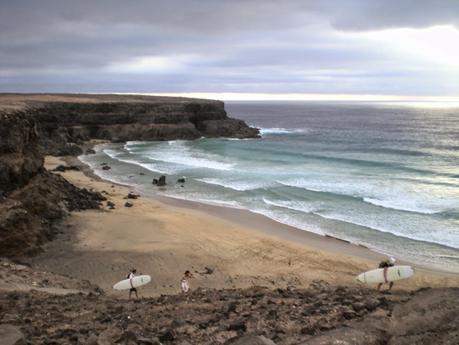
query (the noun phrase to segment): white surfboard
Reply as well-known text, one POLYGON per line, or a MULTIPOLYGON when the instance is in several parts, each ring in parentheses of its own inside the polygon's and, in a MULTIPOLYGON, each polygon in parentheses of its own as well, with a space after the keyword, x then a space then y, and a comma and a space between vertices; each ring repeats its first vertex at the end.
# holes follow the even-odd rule
POLYGON ((148 275, 139 275, 141 276, 136 276, 131 279, 126 279, 121 281, 117 283, 113 286, 113 289, 118 290, 127 290, 132 288, 136 288, 147 284, 151 281, 151 277, 148 275))
MULTIPOLYGON (((403 265, 396 266, 388 267, 386 276, 387 282, 391 282, 395 281, 409 278, 414 275, 414 270, 411 266, 403 265)), ((359 274, 356 278, 359 281, 363 283, 385 283, 386 281, 384 277, 384 268, 379 268, 359 274)))

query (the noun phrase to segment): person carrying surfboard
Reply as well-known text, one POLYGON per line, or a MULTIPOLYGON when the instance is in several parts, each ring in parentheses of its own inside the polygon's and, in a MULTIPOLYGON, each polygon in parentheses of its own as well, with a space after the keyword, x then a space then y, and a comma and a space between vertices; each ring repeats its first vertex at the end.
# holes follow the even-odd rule
POLYGON ((132 283, 132 279, 134 278, 136 273, 136 269, 132 269, 129 274, 128 273, 127 279, 129 279, 131 284, 131 287, 129 291, 129 299, 131 299, 131 296, 134 291, 136 298, 137 299, 138 299, 138 295, 137 290, 133 285, 132 283))
MULTIPOLYGON (((384 269, 384 277, 385 283, 388 283, 387 276, 387 269, 390 267, 394 266, 396 260, 394 259, 396 258, 391 257, 390 259, 386 260, 380 262, 379 267, 384 269)), ((392 281, 390 282, 389 283, 389 287, 388 291, 390 291, 393 286, 394 282, 392 281)), ((383 283, 379 283, 377 287, 377 289, 379 292, 381 288, 383 284, 383 283)))

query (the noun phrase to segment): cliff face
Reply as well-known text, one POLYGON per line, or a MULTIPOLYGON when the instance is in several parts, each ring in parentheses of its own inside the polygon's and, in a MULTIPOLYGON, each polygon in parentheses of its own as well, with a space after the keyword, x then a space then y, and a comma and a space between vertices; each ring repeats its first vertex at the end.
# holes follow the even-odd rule
POLYGON ((36 252, 41 244, 53 237, 55 230, 54 225, 70 211, 75 209, 96 208, 102 196, 85 190, 81 190, 72 185, 64 179, 45 170, 43 166, 43 156, 40 150, 38 129, 34 118, 24 112, 0 112, 0 255, 13 257, 36 252))
POLYGON ((219 137, 252 138, 258 137, 259 133, 257 129, 247 126, 244 121, 229 118, 226 113, 223 102, 207 100, 179 99, 172 99, 152 97, 134 98, 118 98, 107 100, 100 96, 90 96, 94 98, 80 102, 59 101, 37 102, 29 104, 31 113, 37 121, 41 144, 49 154, 60 155, 81 153, 76 145, 91 139, 103 139, 115 142, 123 142, 133 140, 156 140, 195 139, 203 136, 208 137, 219 137))
POLYGON ((43 163, 43 158, 39 151, 38 140, 38 133, 36 125, 33 119, 24 112, 18 112, 16 113, 0 113, 0 191, 7 192, 25 184, 33 177, 42 171, 43 163))
POLYGON ((0 94, 0 251, 2 256, 19 256, 36 252, 41 244, 52 238, 56 231, 55 224, 71 210, 97 208, 103 198, 100 194, 78 189, 60 176, 46 171, 43 166, 43 154, 60 155, 72 155, 82 153, 79 144, 91 139, 105 139, 111 141, 193 139, 203 136, 210 137, 231 137, 242 138, 258 136, 258 129, 248 127, 243 121, 229 118, 224 109, 224 104, 218 101, 163 97, 108 95, 92 95, 0 94))

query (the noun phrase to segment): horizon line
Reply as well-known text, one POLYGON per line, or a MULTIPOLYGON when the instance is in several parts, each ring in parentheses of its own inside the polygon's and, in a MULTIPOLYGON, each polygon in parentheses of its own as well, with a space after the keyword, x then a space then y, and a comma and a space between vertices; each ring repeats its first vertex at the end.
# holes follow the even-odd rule
POLYGON ((150 95, 197 98, 212 99, 216 99, 224 101, 309 101, 364 101, 387 102, 432 102, 459 103, 459 96, 417 96, 395 95, 361 94, 331 94, 309 93, 254 93, 232 92, 147 92, 136 92, 132 93, 128 92, 118 92, 115 94, 127 94, 150 95))

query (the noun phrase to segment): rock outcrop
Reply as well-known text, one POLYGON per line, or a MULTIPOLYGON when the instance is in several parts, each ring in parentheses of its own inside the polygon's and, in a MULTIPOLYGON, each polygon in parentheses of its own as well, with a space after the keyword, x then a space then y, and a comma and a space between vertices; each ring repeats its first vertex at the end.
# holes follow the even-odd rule
MULTIPOLYGON (((314 345, 361 345, 404 344, 449 345, 458 344, 459 314, 458 289, 430 289, 412 293, 398 292, 391 295, 384 295, 372 289, 331 286, 320 281, 305 289, 272 289, 256 287, 248 289, 216 290, 197 290, 187 294, 154 298, 145 298, 137 302, 112 298, 96 293, 84 294, 51 295, 36 291, 24 292, 0 292, 0 322, 20 327, 28 344, 131 344, 274 345, 314 345)), ((51 282, 44 282, 48 290, 51 282)))
MULTIPOLYGON (((54 225, 70 211, 97 207, 104 198, 100 194, 78 189, 59 176, 46 171, 43 166, 43 155, 74 155, 82 153, 80 145, 91 139, 103 139, 115 142, 122 142, 130 140, 150 140, 193 139, 201 137, 232 137, 241 138, 258 136, 258 130, 247 126, 243 121, 229 118, 224 109, 224 104, 218 101, 163 97, 108 95, 66 95, 26 94, 0 94, 0 250, 2 255, 11 257, 34 253, 39 249, 41 244, 52 238, 56 231, 54 225)), ((72 167, 61 167, 57 170, 70 169, 72 167)), ((164 181, 160 180, 158 185, 162 185, 164 181)), ((111 169, 108 165, 103 169, 111 169)))
POLYGON ((52 238, 56 231, 55 225, 70 211, 98 207, 99 202, 103 199, 102 195, 77 188, 58 175, 53 174, 45 170, 43 164, 43 157, 39 145, 39 135, 35 119, 24 111, 19 112, 0 112, 0 251, 2 256, 17 257, 23 255, 32 254, 39 250, 40 245, 52 238))
POLYGON ((15 100, 32 115, 36 121, 41 145, 47 154, 58 155, 73 155, 83 153, 78 145, 91 139, 100 139, 115 142, 123 142, 133 140, 157 140, 194 139, 202 137, 219 137, 252 138, 258 137, 259 133, 257 129, 247 126, 244 121, 230 118, 225 111, 223 102, 211 100, 147 96, 93 95, 0 95, 0 103, 11 102, 15 100))

